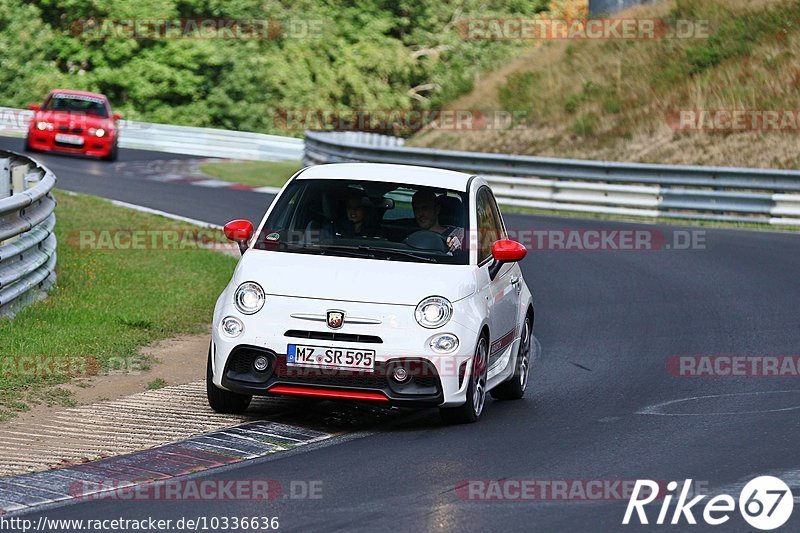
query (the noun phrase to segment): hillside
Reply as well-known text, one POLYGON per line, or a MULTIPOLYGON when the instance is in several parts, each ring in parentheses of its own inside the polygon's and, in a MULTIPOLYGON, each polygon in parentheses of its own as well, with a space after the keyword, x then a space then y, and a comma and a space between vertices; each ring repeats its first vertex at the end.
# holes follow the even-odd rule
MULTIPOLYGON (((44 97, 53 88, 82 89, 107 93, 116 109, 129 119, 284 134, 302 135, 302 129, 287 132, 272 120, 280 110, 349 110, 356 109, 399 110, 435 108, 471 90, 474 77, 505 63, 519 51, 521 43, 461 39, 453 26, 460 17, 493 16, 531 17, 549 8, 551 0, 401 0, 238 0, 229 2, 203 0, 1 0, 0 13, 0 106, 23 107, 44 97), (210 38, 198 31, 182 32, 205 22, 224 26, 210 38), (251 22, 255 31, 241 34, 225 33, 229 21, 241 21, 246 31, 251 22), (182 25, 177 33, 155 31, 166 27, 165 22, 182 25)), ((552 0, 555 5, 574 0, 552 0)))
POLYGON ((418 133, 409 144, 428 147, 576 158, 709 165, 800 168, 800 124, 789 120, 773 128, 754 120, 723 131, 675 130, 673 119, 680 110, 739 110, 779 112, 783 118, 796 118, 800 93, 800 3, 796 0, 670 0, 625 11, 618 17, 710 21, 709 39, 608 40, 566 40, 537 43, 529 41, 523 56, 476 82, 475 90, 449 104, 450 109, 502 110, 522 113, 526 118, 514 128, 492 131, 430 131, 418 133))

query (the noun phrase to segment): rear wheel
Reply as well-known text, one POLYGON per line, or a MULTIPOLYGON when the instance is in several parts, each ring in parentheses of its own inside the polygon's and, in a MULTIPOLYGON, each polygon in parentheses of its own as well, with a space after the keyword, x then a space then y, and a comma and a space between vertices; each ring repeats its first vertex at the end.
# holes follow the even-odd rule
POLYGON ((485 405, 488 367, 488 342, 486 336, 482 336, 479 341, 472 362, 472 367, 466 394, 467 400, 463 405, 456 407, 440 408, 440 414, 443 421, 449 424, 456 424, 471 423, 477 421, 481 414, 485 405))
POLYGON ((525 319, 516 360, 515 372, 511 379, 503 383, 492 389, 490 393, 493 398, 500 400, 517 400, 523 398, 527 386, 530 363, 531 329, 529 317, 525 319))
POLYGON ((238 414, 244 412, 251 402, 252 396, 235 393, 217 387, 213 382, 213 374, 211 360, 211 350, 209 346, 206 381, 207 389, 207 397, 209 405, 215 412, 225 414, 238 414))

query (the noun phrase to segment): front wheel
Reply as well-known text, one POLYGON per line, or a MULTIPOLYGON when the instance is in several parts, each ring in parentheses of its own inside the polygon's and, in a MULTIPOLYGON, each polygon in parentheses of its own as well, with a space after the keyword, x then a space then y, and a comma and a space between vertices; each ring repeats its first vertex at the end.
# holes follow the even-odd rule
POLYGON ((102 157, 103 160, 112 162, 117 160, 118 156, 118 146, 116 142, 115 142, 110 149, 108 154, 102 157))
POLYGON ((520 339, 519 349, 517 354, 515 371, 511 379, 495 387, 490 393, 493 398, 500 400, 517 400, 523 398, 528 382, 528 378, 530 366, 531 329, 530 318, 526 318, 523 326, 523 330, 520 339))
POLYGON ((25 151, 30 152, 36 152, 39 150, 34 149, 31 144, 30 141, 30 137, 26 136, 24 147, 25 151))
POLYGON ((484 335, 479 340, 472 362, 472 367, 466 394, 467 400, 462 406, 454 407, 440 408, 440 416, 445 423, 454 424, 472 423, 478 420, 485 406, 488 365, 488 341, 484 335))
POLYGON ((239 414, 245 411, 251 402, 252 396, 239 394, 222 389, 213 384, 213 374, 211 360, 211 348, 209 347, 206 382, 207 388, 207 397, 209 405, 215 412, 223 414, 239 414))

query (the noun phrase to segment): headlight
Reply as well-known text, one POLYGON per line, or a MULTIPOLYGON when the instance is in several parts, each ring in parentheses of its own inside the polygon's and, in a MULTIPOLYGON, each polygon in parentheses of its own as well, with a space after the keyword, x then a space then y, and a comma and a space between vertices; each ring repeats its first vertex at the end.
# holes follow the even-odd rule
POLYGON ((40 131, 49 130, 53 130, 53 124, 50 123, 45 121, 39 121, 41 122, 37 122, 36 126, 40 131))
POLYGON ((234 299, 234 305, 240 312, 247 315, 256 313, 263 307, 265 299, 265 294, 262 287, 258 283, 252 282, 244 282, 237 288, 234 299))
POLYGON ((99 128, 93 133, 98 137, 103 137, 105 134, 106 133, 104 129, 100 128, 99 128))
POLYGON ((452 304, 445 298, 437 296, 432 296, 421 301, 416 308, 415 313, 415 317, 418 323, 423 327, 431 329, 438 328, 446 324, 450 319, 452 315, 452 304))

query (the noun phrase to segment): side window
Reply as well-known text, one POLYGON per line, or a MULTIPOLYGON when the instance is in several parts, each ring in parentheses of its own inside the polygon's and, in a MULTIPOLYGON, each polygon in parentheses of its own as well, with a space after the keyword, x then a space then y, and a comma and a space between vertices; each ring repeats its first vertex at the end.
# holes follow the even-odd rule
POLYGON ((476 199, 478 234, 479 241, 478 246, 478 263, 482 263, 486 259, 491 256, 491 248, 495 241, 499 239, 500 231, 497 224, 498 220, 494 211, 493 204, 494 203, 488 188, 484 187, 478 191, 476 199))
POLYGON ((504 226, 501 214, 499 208, 493 195, 491 190, 486 190, 492 210, 493 216, 495 220, 495 225, 498 231, 497 234, 497 240, 503 239, 507 239, 507 235, 504 226))

